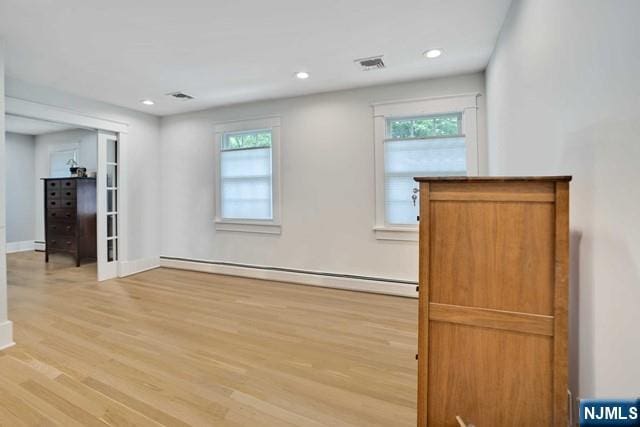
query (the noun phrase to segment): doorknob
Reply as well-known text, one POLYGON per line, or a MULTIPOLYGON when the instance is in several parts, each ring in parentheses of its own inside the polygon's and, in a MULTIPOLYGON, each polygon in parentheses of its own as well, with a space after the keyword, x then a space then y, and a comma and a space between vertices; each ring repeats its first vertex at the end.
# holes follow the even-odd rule
POLYGON ((460 427, 476 427, 472 424, 466 424, 460 416, 456 416, 456 420, 458 423, 460 427))

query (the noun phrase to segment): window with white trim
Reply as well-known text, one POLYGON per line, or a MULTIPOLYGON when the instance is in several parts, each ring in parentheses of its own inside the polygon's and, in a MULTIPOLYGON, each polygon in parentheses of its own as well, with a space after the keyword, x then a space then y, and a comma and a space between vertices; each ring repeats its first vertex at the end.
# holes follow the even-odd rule
POLYGON ((378 238, 396 240, 417 240, 417 218, 419 211, 419 199, 418 186, 413 178, 417 176, 442 176, 477 175, 476 108, 475 94, 470 96, 450 97, 374 105, 375 126, 376 178, 376 223, 375 230, 378 238))
POLYGON ((217 147, 217 171, 216 228, 231 231, 248 231, 274 233, 279 233, 279 177, 278 162, 279 118, 269 118, 216 125, 217 147))

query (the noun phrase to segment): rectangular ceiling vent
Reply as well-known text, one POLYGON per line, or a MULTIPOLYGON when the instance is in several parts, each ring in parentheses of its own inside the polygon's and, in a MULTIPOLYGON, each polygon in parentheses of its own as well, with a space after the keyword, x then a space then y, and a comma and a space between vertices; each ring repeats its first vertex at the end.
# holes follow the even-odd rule
POLYGON ((379 56, 357 59, 354 62, 364 71, 383 69, 386 67, 382 59, 383 55, 379 55, 379 56))
POLYGON ((166 95, 182 101, 186 101, 194 99, 194 97, 183 92, 179 91, 175 92, 174 92, 166 94, 166 95))

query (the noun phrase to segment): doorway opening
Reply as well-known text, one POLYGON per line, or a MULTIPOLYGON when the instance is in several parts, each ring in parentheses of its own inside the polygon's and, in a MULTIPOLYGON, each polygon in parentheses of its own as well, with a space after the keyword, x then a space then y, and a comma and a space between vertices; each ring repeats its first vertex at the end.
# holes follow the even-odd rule
MULTIPOLYGON (((37 113, 31 116, 16 114, 7 108, 6 121, 6 177, 7 253, 22 251, 41 251, 42 262, 52 262, 51 268, 70 268, 82 265, 86 268, 94 269, 98 281, 119 276, 119 260, 122 256, 121 193, 121 163, 120 133, 87 125, 83 117, 79 115, 76 124, 71 116, 64 122, 40 118, 37 113)), ((57 111, 52 107, 51 115, 57 111)))

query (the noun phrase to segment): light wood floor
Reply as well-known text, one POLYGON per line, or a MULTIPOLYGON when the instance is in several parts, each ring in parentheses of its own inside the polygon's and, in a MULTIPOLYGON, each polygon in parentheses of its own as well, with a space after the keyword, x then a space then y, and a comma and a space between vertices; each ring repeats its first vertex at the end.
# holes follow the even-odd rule
POLYGON ((94 264, 74 269, 72 261, 55 255, 47 266, 41 253, 8 254, 9 316, 14 322, 16 347, 0 352, 0 425, 15 426, 30 425, 91 426, 95 425, 142 426, 415 426, 416 382, 417 301, 408 299, 164 269, 157 269, 126 278, 96 283, 94 264))

